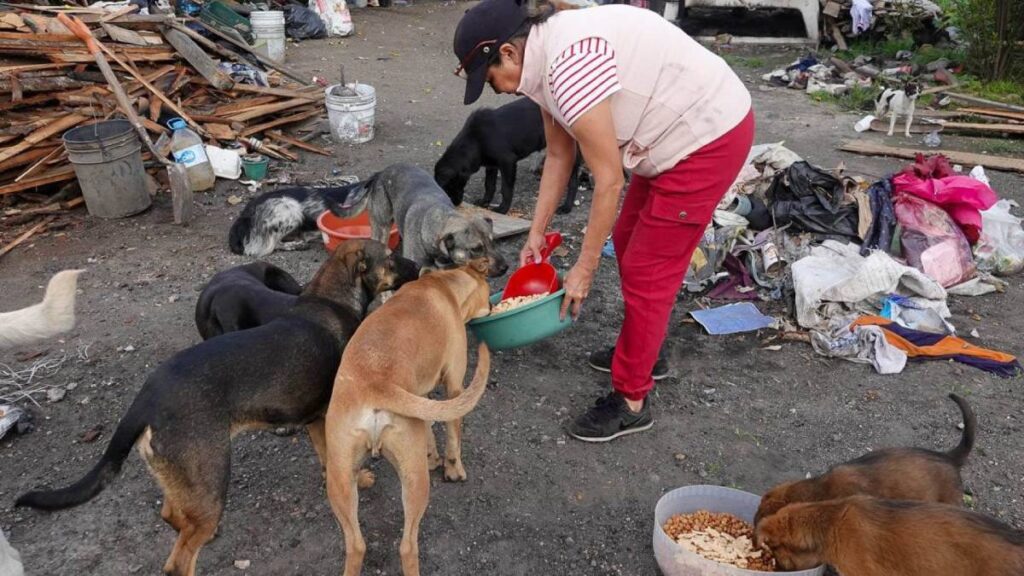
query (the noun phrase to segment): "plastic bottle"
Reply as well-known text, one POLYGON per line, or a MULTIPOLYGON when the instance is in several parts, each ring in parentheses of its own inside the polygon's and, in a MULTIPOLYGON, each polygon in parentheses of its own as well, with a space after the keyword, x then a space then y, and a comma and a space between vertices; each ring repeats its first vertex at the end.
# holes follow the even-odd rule
POLYGON ((173 118, 166 124, 174 131, 171 140, 171 149, 174 161, 185 166, 191 188, 194 192, 206 190, 212 188, 215 183, 215 176, 212 165, 207 155, 201 138, 194 132, 188 128, 184 120, 180 118, 173 118))

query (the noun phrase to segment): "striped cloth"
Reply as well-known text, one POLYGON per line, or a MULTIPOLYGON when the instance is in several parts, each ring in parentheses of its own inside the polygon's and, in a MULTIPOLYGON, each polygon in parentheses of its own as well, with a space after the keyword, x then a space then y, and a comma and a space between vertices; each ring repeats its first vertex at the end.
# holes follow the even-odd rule
POLYGON ((621 89, 618 79, 614 51, 604 39, 592 37, 580 41, 572 45, 556 58, 551 67, 549 75, 549 83, 552 95, 567 126, 571 125, 585 113, 603 100, 621 89))

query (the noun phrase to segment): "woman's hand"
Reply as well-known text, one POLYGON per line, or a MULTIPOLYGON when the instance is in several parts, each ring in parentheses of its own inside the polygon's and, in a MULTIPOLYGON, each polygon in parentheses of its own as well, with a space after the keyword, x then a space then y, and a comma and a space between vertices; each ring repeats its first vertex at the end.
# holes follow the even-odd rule
POLYGON ((577 262, 570 271, 563 282, 563 286, 566 290, 559 317, 564 320, 571 305, 571 312, 573 319, 578 318, 582 303, 588 296, 596 272, 596 268, 577 262))
POLYGON ((543 231, 539 232, 535 232, 531 230, 526 243, 522 249, 520 254, 519 265, 521 267, 529 263, 540 263, 542 260, 541 251, 546 245, 545 235, 543 231))

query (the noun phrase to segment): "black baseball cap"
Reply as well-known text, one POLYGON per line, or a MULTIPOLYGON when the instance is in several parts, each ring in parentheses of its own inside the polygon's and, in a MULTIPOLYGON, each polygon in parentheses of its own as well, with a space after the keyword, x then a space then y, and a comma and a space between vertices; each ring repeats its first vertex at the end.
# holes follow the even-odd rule
POLYGON ((465 77, 467 81, 464 104, 469 105, 476 101, 482 93, 487 74, 487 63, 493 53, 515 33, 528 18, 527 8, 521 0, 484 0, 477 5, 466 11, 457 28, 454 37, 454 52, 460 62, 455 74, 465 77))

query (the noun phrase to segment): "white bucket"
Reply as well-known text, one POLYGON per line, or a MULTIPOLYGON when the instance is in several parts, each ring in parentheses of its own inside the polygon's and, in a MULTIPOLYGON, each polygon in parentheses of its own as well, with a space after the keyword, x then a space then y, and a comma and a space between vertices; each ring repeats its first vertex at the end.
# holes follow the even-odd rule
POLYGON ((281 63, 285 61, 285 19, 283 11, 253 11, 250 16, 250 20, 256 39, 255 50, 276 62, 281 63))
POLYGON ((343 96, 334 94, 334 89, 341 85, 330 85, 325 91, 325 102, 327 109, 332 133, 337 142, 355 144, 368 142, 374 138, 375 109, 376 101, 375 90, 372 86, 363 84, 347 84, 357 94, 353 96, 343 96))

